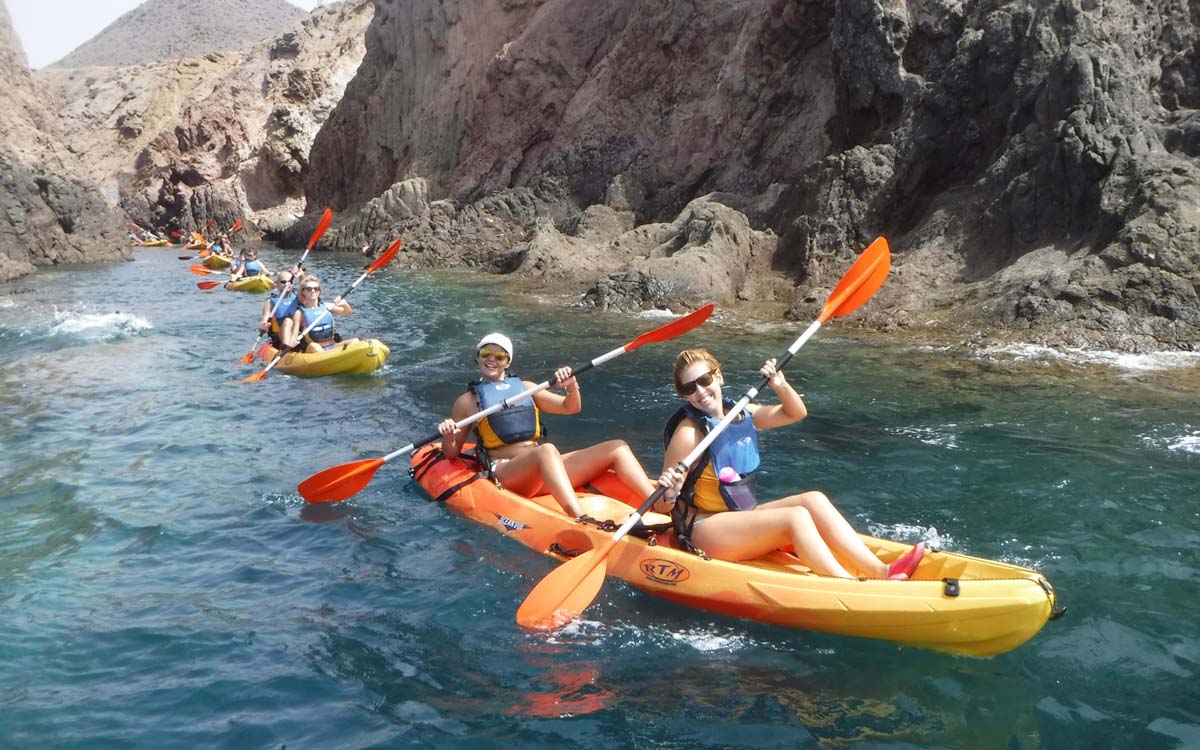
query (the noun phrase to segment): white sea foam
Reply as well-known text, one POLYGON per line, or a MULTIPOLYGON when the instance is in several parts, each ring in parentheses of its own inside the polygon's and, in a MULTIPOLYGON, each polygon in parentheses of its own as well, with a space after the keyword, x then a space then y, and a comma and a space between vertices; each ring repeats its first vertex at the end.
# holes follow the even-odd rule
POLYGON ((48 332, 53 336, 69 336, 83 339, 94 343, 133 336, 154 326, 150 321, 134 314, 121 312, 105 313, 91 313, 72 311, 55 311, 55 322, 48 332))
POLYGON ((0 299, 0 309, 9 309, 15 307, 16 305, 15 301, 11 299, 6 298, 4 299, 0 299))
POLYGON ((955 541, 953 537, 939 533, 936 527, 926 527, 904 523, 888 525, 875 523, 870 523, 867 530, 870 535, 881 538, 910 543, 924 542, 930 550, 954 549, 955 541))
POLYGON ((1200 366, 1200 352, 1164 352, 1149 354, 1132 354, 1108 351, 1071 348, 1060 350, 1034 344, 1013 344, 1003 346, 989 347, 974 351, 975 355, 985 359, 1011 359, 1018 362, 1038 362, 1061 361, 1070 364, 1103 365, 1130 371, 1152 371, 1195 367, 1200 366))
POLYGON ((1193 429, 1189 426, 1184 426, 1182 433, 1174 432, 1170 434, 1146 434, 1139 436, 1142 441, 1153 448, 1196 454, 1200 454, 1200 431, 1193 429))
POLYGON ((676 317, 676 314, 668 309, 651 309, 640 311, 637 315, 638 318, 665 318, 676 317))
POLYGON ((753 644, 751 639, 742 635, 719 634, 695 629, 679 632, 669 632, 668 634, 673 640, 683 643, 696 650, 704 653, 721 652, 731 653, 739 651, 753 644))
POLYGON ((913 438, 925 444, 952 449, 958 449, 957 437, 954 433, 945 431, 949 428, 956 428, 957 424, 948 424, 940 427, 900 427, 886 429, 891 434, 906 437, 913 438))

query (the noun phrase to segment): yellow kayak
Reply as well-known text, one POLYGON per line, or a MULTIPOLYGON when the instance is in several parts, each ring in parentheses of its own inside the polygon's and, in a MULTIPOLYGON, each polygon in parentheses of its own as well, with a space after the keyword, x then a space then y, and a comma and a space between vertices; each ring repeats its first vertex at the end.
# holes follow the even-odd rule
POLYGON ((225 288, 233 291, 256 292, 264 292, 271 291, 274 287, 274 282, 269 276, 263 275, 257 275, 225 283, 225 288))
MULTIPOLYGON (((1048 620, 1061 615, 1054 590, 1042 574, 1026 568, 945 551, 928 551, 910 581, 831 578, 815 574, 784 550, 742 564, 703 558, 673 546, 673 534, 664 531, 647 539, 630 534, 621 539, 606 559, 608 573, 643 591, 691 607, 773 625, 890 641, 981 658, 1009 651, 1035 636, 1048 620)), ((445 459, 434 444, 421 449, 412 457, 413 475, 430 496, 476 521, 560 561, 603 544, 612 538, 612 531, 568 518, 550 495, 527 498, 496 486, 480 474, 481 468, 472 458, 445 459)), ((611 473, 579 493, 587 517, 620 525, 641 500, 611 473)), ((865 543, 885 562, 895 560, 912 545, 861 535, 865 543)), ((521 591, 514 591, 514 612, 521 591)))
MULTIPOLYGON (((286 354, 274 369, 301 377, 319 377, 333 375, 370 373, 383 366, 390 354, 390 349, 377 339, 367 339, 348 344, 342 344, 324 352, 311 354, 295 352, 286 354)), ((259 358, 265 364, 271 362, 279 351, 268 343, 259 350, 259 358)))
POLYGON ((169 240, 163 239, 161 240, 146 242, 131 242, 131 246, 140 247, 171 247, 169 240))
POLYGON ((218 270, 232 266, 232 259, 222 255, 212 254, 205 257, 201 262, 205 267, 218 270))

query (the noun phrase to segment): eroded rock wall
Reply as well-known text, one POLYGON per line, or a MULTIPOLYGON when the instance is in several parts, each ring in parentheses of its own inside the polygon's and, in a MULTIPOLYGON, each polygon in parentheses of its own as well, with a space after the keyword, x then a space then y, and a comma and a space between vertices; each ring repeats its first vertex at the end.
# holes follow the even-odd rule
POLYGON ((290 225, 304 209, 301 175, 306 166, 311 143, 356 70, 364 52, 363 37, 373 9, 367 0, 353 0, 319 9, 290 30, 240 52, 220 52, 186 59, 138 66, 51 69, 38 73, 55 89, 60 115, 69 134, 69 143, 95 179, 104 185, 107 198, 135 217, 158 227, 185 231, 202 227, 211 219, 224 227, 243 217, 251 230, 275 231, 290 225))
POLYGON ((1200 340, 1197 150, 1197 21, 1189 3, 1122 0, 840 0, 699 0, 663 2, 377 0, 361 72, 316 140, 304 181, 310 207, 363 211, 345 219, 344 238, 406 230, 413 233, 411 263, 453 265, 468 262, 502 272, 538 273, 550 262, 592 276, 591 297, 603 304, 603 287, 652 305, 696 264, 711 263, 732 283, 706 282, 721 302, 760 295, 794 303, 799 317, 878 233, 891 239, 897 271, 867 312, 877 324, 963 331, 984 328, 1055 343, 1194 348, 1200 340), (425 182, 431 214, 392 216, 378 199, 417 178, 425 182), (613 212, 645 238, 579 234, 599 207, 613 212), (742 214, 747 228, 714 206, 715 201, 742 214))
POLYGON ((63 144, 56 119, 46 106, 47 92, 32 78, 23 49, 14 34, 6 5, 0 0, 0 91, 6 92, 4 104, 0 109, 0 281, 6 281, 32 272, 38 266, 111 260, 130 256, 126 239, 120 232, 120 218, 105 204, 95 186, 85 178, 63 144))

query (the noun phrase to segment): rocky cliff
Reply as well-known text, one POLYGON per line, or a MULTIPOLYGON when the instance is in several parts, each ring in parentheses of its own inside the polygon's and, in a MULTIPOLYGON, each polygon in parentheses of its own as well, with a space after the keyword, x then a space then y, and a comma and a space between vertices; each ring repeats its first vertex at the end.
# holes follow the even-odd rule
POLYGON ((118 66, 136 65, 200 56, 213 52, 238 50, 243 46, 283 32, 307 15, 303 10, 285 0, 148 0, 120 17, 91 39, 54 64, 58 67, 118 66))
POLYGON ((773 299, 804 318, 860 249, 879 233, 892 240, 896 271, 867 314, 875 324, 959 332, 987 329, 1057 344, 1195 348, 1200 338, 1198 131, 1197 19, 1184 0, 1145 4, 1122 0, 718 0, 589 3, 584 0, 377 0, 363 65, 315 142, 303 181, 311 210, 332 206, 344 215, 333 245, 405 230, 410 264, 474 266, 572 281, 597 304, 624 306, 773 299))
POLYGON ((367 0, 353 0, 319 8, 291 29, 237 52, 219 52, 197 57, 137 66, 47 69, 37 74, 54 90, 70 148, 86 164, 90 175, 104 186, 106 198, 135 217, 160 227, 187 230, 204 226, 210 218, 227 227, 240 217, 267 231, 288 226, 303 209, 301 178, 314 137, 357 69, 364 53, 364 33, 373 11, 367 0))
POLYGON ((25 54, 14 33, 6 5, 0 0, 0 90, 5 93, 4 107, 0 107, 0 282, 32 272, 35 266, 99 261, 128 257, 129 251, 124 235, 119 232, 120 220, 104 202, 96 188, 81 176, 78 165, 63 144, 57 120, 46 107, 47 92, 31 77, 25 54))

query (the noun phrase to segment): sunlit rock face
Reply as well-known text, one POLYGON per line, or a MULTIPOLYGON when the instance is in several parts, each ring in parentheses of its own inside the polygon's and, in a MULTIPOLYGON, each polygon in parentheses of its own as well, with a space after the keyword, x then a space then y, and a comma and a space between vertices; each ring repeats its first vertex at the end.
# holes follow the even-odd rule
POLYGON ((47 106, 47 92, 30 74, 25 54, 14 32, 6 5, 0 0, 0 89, 5 95, 4 105, 0 107, 0 281, 6 281, 32 272, 36 266, 113 260, 129 256, 128 244, 121 232, 120 217, 105 204, 96 186, 89 181, 64 145, 57 120, 47 106))

